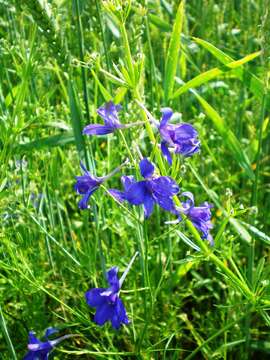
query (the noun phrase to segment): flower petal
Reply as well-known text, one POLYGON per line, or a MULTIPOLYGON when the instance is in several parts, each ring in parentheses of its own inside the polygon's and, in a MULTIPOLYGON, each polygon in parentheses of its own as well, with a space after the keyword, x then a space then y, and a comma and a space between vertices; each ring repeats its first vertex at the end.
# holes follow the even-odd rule
POLYGON ((160 123, 160 127, 161 127, 165 126, 170 119, 172 117, 173 113, 172 109, 168 107, 164 108, 161 109, 162 114, 162 118, 160 123))
POLYGON ((141 175, 145 178, 148 178, 152 176, 154 172, 155 169, 153 164, 146 158, 145 158, 141 160, 139 164, 140 168, 141 175))
POLYGON ((96 188, 93 188, 86 193, 79 202, 78 205, 78 207, 82 210, 83 210, 87 209, 88 205, 88 202, 90 197, 98 188, 99 187, 94 187, 96 188))
POLYGON ((104 302, 103 304, 97 307, 96 312, 94 318, 95 323, 101 326, 107 321, 109 321, 111 320, 113 315, 114 305, 109 304, 111 303, 104 302))
POLYGON ((163 197, 168 197, 176 195, 179 191, 179 187, 175 181, 171 178, 167 176, 161 176, 159 177, 154 179, 149 182, 152 192, 156 195, 165 196, 163 197))
POLYGON ((89 124, 91 125, 87 125, 83 130, 83 134, 90 135, 103 135, 108 134, 114 132, 115 128, 111 126, 106 125, 94 124, 89 124))
POLYGON ((118 277, 117 275, 118 271, 118 267, 114 266, 108 271, 107 272, 106 277, 111 289, 113 293, 117 293, 119 290, 120 289, 118 277))
POLYGON ((102 296, 101 293, 107 290, 104 288, 94 288, 89 290, 85 293, 85 295, 86 301, 88 305, 92 307, 96 307, 101 305, 107 301, 106 297, 102 296))
POLYGON ((154 206, 154 201, 151 195, 147 193, 146 192, 146 197, 145 195, 143 206, 144 204, 144 213, 146 218, 150 217, 151 213, 152 214, 154 206))
POLYGON ((196 138, 198 135, 198 134, 194 127, 190 124, 186 123, 182 123, 174 128, 174 140, 177 141, 184 140, 188 140, 192 138, 196 138))
POLYGON ((121 177, 121 181, 125 191, 128 191, 131 185, 135 183, 136 182, 134 178, 134 176, 130 175, 132 176, 123 176, 121 177))
POLYGON ((131 185, 125 195, 126 199, 130 204, 135 205, 139 205, 144 203, 144 199, 148 190, 147 190, 146 186, 145 181, 140 181, 131 185))
POLYGON ((161 150, 163 154, 167 161, 168 161, 169 165, 172 165, 172 159, 171 154, 165 141, 162 141, 161 144, 161 150))
POLYGON ((122 324, 129 324, 129 321, 127 316, 125 307, 124 307, 123 303, 119 297, 118 297, 116 301, 111 321, 112 326, 117 330, 121 327, 122 324))
POLYGON ((126 199, 125 197, 125 193, 122 191, 120 191, 116 189, 109 189, 108 191, 115 199, 121 203, 126 199))
POLYGON ((97 112, 104 120, 105 125, 114 128, 121 127, 121 125, 118 118, 118 113, 121 108, 121 106, 120 105, 116 105, 111 101, 110 101, 103 106, 99 108, 98 108, 97 112))

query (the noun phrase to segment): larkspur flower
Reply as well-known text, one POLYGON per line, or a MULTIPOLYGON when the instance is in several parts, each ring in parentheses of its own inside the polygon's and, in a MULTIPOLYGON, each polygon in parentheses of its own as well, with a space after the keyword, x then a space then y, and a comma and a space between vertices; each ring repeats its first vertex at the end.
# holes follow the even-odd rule
POLYGON ((198 152, 200 148, 200 142, 198 139, 198 134, 192 125, 187 123, 175 124, 170 124, 169 121, 173 115, 173 111, 169 108, 162 108, 161 111, 163 115, 160 123, 158 127, 162 139, 161 146, 161 151, 171 166, 172 162, 171 152, 170 154, 169 148, 172 148, 176 154, 181 154, 186 157, 189 157, 198 152))
POLYGON ((107 281, 110 287, 106 288, 95 288, 88 290, 85 294, 86 301, 89 306, 96 308, 96 312, 94 316, 94 322, 100 326, 104 325, 108 321, 110 321, 112 326, 117 330, 121 327, 122 324, 129 324, 129 320, 126 313, 126 310, 122 301, 119 296, 119 293, 125 278, 133 263, 138 253, 136 252, 119 281, 117 274, 118 272, 118 267, 112 267, 107 273, 107 281))
POLYGON ((111 133, 113 133, 115 130, 120 129, 127 128, 139 125, 144 124, 144 122, 137 122, 129 124, 121 124, 121 123, 118 117, 118 113, 122 107, 120 106, 122 105, 116 105, 111 101, 110 101, 101 107, 97 110, 98 115, 103 118, 104 122, 104 125, 100 124, 90 124, 86 126, 83 130, 83 134, 90 135, 105 135, 111 133))
POLYGON ((214 206, 206 202, 205 202, 196 207, 194 204, 194 195, 190 192, 184 192, 180 195, 187 198, 186 202, 182 202, 183 208, 178 210, 184 213, 190 219, 193 224, 202 234, 202 238, 209 241, 210 245, 213 245, 213 239, 209 231, 213 228, 213 224, 211 222, 211 213, 210 209, 214 206))
POLYGON ((123 166, 127 164, 128 161, 125 161, 125 162, 114 170, 109 174, 105 176, 101 177, 98 177, 91 174, 85 167, 82 163, 80 164, 82 169, 84 173, 82 176, 76 176, 77 181, 74 187, 75 190, 78 194, 83 195, 82 199, 80 200, 78 204, 79 208, 83 210, 87 209, 90 196, 99 188, 102 183, 111 177, 120 170, 123 166))
POLYGON ((163 209, 175 214, 178 214, 172 197, 179 192, 179 187, 173 179, 167 176, 154 176, 155 167, 146 157, 140 161, 140 171, 145 180, 136 182, 133 176, 122 176, 121 180, 125 191, 121 191, 114 189, 109 190, 112 196, 114 196, 119 202, 127 201, 133 205, 143 205, 146 219, 153 213, 154 204, 158 204, 163 209))
POLYGON ((34 332, 30 331, 29 334, 28 353, 24 356, 23 360, 47 360, 49 357, 50 352, 52 351, 54 347, 62 341, 68 338, 75 336, 76 335, 65 335, 57 339, 53 340, 49 340, 48 337, 53 334, 57 332, 58 330, 51 328, 50 328, 46 330, 45 337, 46 341, 44 342, 40 341, 38 338, 37 339, 34 332))

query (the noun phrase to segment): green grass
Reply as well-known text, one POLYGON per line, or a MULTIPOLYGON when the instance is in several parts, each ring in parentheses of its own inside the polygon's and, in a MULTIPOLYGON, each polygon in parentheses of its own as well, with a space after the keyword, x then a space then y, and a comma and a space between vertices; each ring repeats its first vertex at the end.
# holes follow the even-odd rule
POLYGON ((61 334, 75 334, 80 335, 62 342, 54 351, 55 359, 268 359, 270 351, 269 328, 270 324, 269 251, 270 240, 269 89, 270 50, 269 45, 270 27, 269 0, 216 1, 212 0, 157 1, 130 1, 0 0, 0 62, 0 306, 0 359, 21 359, 27 350, 28 330, 35 330, 40 338, 48 326, 58 327, 61 334), (134 207, 120 206, 104 191, 109 188, 120 188, 120 174, 109 180, 93 196, 88 210, 80 211, 77 205, 79 197, 74 190, 75 176, 80 174, 79 162, 83 161, 94 174, 101 176, 110 172, 128 157, 131 163, 121 170, 121 174, 138 174, 138 145, 143 155, 153 159, 161 174, 172 176, 179 184, 182 191, 193 191, 197 205, 206 200, 214 204, 213 215, 215 246, 211 249, 200 237, 190 222, 186 219, 178 225, 165 225, 175 217, 156 208, 149 220, 144 221, 142 211, 134 207), (92 321, 94 310, 86 305, 84 294, 89 288, 106 285, 104 274, 111 266, 117 265, 121 275, 136 250, 140 252, 127 277, 120 294, 132 323, 117 332, 108 324, 101 328, 92 321), (201 152, 191 158, 174 157, 172 168, 168 167, 157 145, 160 139, 148 120, 144 107, 159 120, 161 106, 170 106, 198 130, 201 143, 201 152), (84 125, 100 121, 96 109, 110 99, 122 104, 121 121, 125 123, 144 121, 145 127, 135 127, 102 137, 88 137, 81 135, 84 125))

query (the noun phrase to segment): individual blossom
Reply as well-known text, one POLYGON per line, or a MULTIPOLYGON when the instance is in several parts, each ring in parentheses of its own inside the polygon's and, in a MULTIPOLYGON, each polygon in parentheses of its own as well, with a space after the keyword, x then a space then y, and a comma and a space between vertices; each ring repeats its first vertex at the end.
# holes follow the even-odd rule
POLYGON ((57 332, 57 330, 52 328, 48 328, 45 333, 45 338, 47 340, 43 342, 36 338, 35 333, 31 331, 29 333, 28 351, 26 355, 24 356, 23 360, 45 360, 49 359, 49 355, 53 348, 62 341, 68 338, 75 336, 76 335, 65 335, 54 340, 49 340, 49 336, 57 332))
POLYGON ((122 324, 129 324, 129 320, 126 313, 126 310, 122 301, 119 296, 120 290, 123 284, 124 280, 134 261, 138 253, 136 252, 119 281, 117 274, 118 272, 118 267, 112 267, 107 273, 107 281, 110 287, 106 288, 95 288, 88 290, 85 294, 86 301, 89 306, 96 308, 96 312, 94 316, 94 321, 97 325, 102 326, 108 321, 110 321, 112 326, 117 330, 121 327, 122 324))
POLYGON ((99 188, 102 183, 111 177, 120 170, 123 166, 127 164, 126 160, 122 165, 118 167, 109 174, 107 175, 102 177, 98 177, 91 174, 85 167, 82 163, 80 164, 83 172, 83 176, 76 176, 77 181, 74 187, 75 191, 79 194, 84 196, 82 198, 79 202, 78 205, 81 210, 85 210, 88 206, 88 202, 91 195, 99 188))
POLYGON ((162 108, 161 111, 163 115, 160 123, 158 127, 162 139, 161 146, 161 151, 171 166, 172 162, 172 158, 169 150, 171 147, 176 154, 180 154, 186 157, 189 157, 198 152, 200 148, 200 142, 198 139, 198 134, 194 127, 190 124, 186 123, 174 124, 169 123, 169 121, 173 115, 173 111, 169 108, 162 108))
POLYGON ((162 140, 161 143, 161 150, 164 156, 167 160, 170 165, 172 164, 171 150, 177 154, 180 154, 186 157, 189 157, 198 152, 200 148, 200 142, 198 139, 198 134, 194 127, 190 124, 186 123, 174 124, 169 123, 174 112, 169 108, 161 108, 162 116, 161 120, 159 123, 144 106, 142 103, 138 103, 140 107, 144 110, 148 117, 151 122, 156 126, 159 131, 162 140))
POLYGON ((113 132, 118 129, 127 128, 139 125, 144 124, 144 122, 139 122, 128 124, 121 124, 119 119, 118 117, 118 113, 121 109, 121 105, 116 105, 111 101, 110 101, 101 107, 97 110, 98 115, 103 118, 104 122, 104 125, 100 124, 90 124, 86 126, 83 130, 83 134, 90 135, 105 135, 113 132))
POLYGON ((211 222, 211 213, 210 209, 214 206, 206 202, 203 203, 198 206, 194 206, 194 197, 192 193, 188 192, 183 192, 180 196, 184 196, 188 199, 184 202, 182 202, 182 209, 179 209, 179 211, 184 213, 191 221, 198 231, 199 230, 202 234, 202 238, 208 240, 211 246, 213 244, 213 239, 209 231, 213 228, 213 224, 211 222))
POLYGON ((165 210, 169 211, 174 214, 178 214, 172 197, 179 192, 179 187, 173 179, 167 176, 154 176, 155 167, 146 157, 139 162, 140 170, 142 177, 146 180, 136 181, 133 176, 123 176, 121 180, 125 191, 121 191, 114 189, 109 190, 112 196, 114 196, 119 202, 126 201, 133 205, 143 205, 146 219, 153 213, 154 204, 158 205, 165 210))

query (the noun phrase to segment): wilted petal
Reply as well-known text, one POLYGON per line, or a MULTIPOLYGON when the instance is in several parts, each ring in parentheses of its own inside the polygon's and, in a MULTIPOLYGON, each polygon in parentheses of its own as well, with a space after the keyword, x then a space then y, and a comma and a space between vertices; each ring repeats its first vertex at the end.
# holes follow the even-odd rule
POLYGON ((148 178, 152 176, 154 172, 154 165, 146 158, 145 158, 141 160, 139 166, 140 166, 140 170, 141 174, 144 178, 148 178))
POLYGON ((83 134, 90 135, 103 135, 108 134, 114 132, 115 128, 111 126, 106 125, 94 124, 89 124, 91 125, 87 125, 83 130, 83 134))

